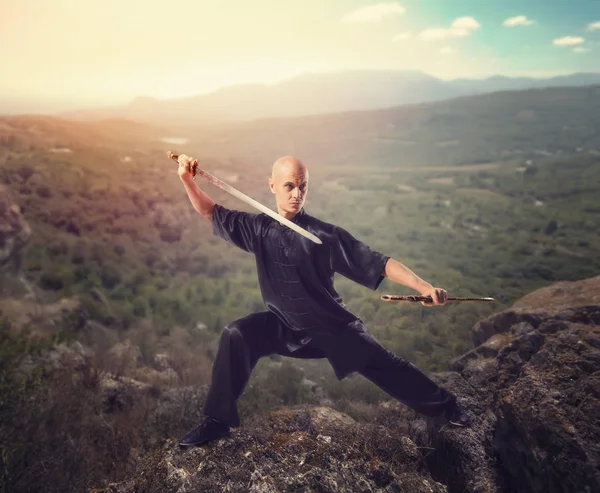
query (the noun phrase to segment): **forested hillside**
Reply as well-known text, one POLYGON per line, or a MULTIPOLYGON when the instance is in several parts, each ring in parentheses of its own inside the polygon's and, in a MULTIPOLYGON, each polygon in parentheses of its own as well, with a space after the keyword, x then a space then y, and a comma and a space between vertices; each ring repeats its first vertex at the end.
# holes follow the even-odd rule
MULTIPOLYGON (((585 279, 600 274, 600 86, 499 93, 381 111, 259 121, 234 125, 153 127, 119 119, 89 125, 36 115, 0 118, 0 178, 17 206, 4 199, 2 214, 21 212, 31 231, 24 247, 9 258, 1 270, 0 387, 3 397, 0 420, 10 424, 4 431, 24 430, 43 442, 7 442, 17 457, 0 465, 7 471, 27 471, 28 481, 50 477, 31 470, 30 454, 42 456, 58 442, 65 448, 54 456, 52 472, 73 465, 72 478, 122 479, 132 450, 144 451, 162 437, 180 434, 198 421, 203 394, 196 390, 208 383, 218 337, 226 323, 264 308, 258 287, 253 257, 212 236, 210 225, 193 210, 166 150, 197 156, 202 167, 265 204, 275 207, 267 182, 273 160, 290 153, 305 161, 310 171, 306 212, 342 227, 372 247, 394 257, 428 281, 455 296, 491 296, 495 303, 449 303, 443 307, 381 302, 380 294, 414 292, 386 280, 376 293, 340 277, 335 284, 348 306, 388 348, 427 371, 446 369, 450 361, 472 348, 471 327, 479 320, 506 307, 525 294, 556 281, 585 279), (69 435, 85 441, 89 457, 59 438, 69 435), (58 343, 69 343, 71 348, 43 354, 58 343), (70 364, 56 363, 65 353, 70 364)), ((298 361, 274 357, 261 359, 239 404, 244 419, 284 405, 324 401, 360 420, 385 393, 358 375, 338 383, 326 361, 298 361)), ((215 199, 231 208, 251 209, 209 185, 201 185, 215 199)), ((57 472, 55 484, 76 484, 57 472)))

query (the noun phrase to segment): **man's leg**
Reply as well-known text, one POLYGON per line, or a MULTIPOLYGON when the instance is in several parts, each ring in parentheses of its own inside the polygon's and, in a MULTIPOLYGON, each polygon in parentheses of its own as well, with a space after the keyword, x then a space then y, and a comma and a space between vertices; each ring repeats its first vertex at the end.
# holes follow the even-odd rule
POLYGON ((310 347, 304 347, 295 352, 290 352, 285 343, 288 335, 285 331, 290 330, 283 326, 274 314, 270 312, 260 312, 235 321, 227 326, 222 333, 217 354, 213 366, 211 384, 204 408, 204 414, 232 427, 240 427, 240 420, 237 408, 237 401, 244 389, 257 362, 261 357, 273 354, 278 354, 300 358, 321 358, 325 355, 318 349, 310 347))
POLYGON ((413 364, 398 357, 381 345, 376 343, 379 348, 375 350, 374 357, 358 372, 396 399, 420 413, 429 416, 437 416, 446 415, 456 408, 456 396, 443 389, 430 379, 413 364))

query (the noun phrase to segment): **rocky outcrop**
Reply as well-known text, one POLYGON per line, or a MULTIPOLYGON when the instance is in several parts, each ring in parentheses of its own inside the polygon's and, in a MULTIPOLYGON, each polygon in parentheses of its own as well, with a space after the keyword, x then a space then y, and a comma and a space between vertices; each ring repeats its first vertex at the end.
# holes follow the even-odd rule
MULTIPOLYGON (((573 319, 569 314, 589 306, 600 306, 600 276, 576 282, 559 282, 528 294, 519 300, 509 309, 494 315, 477 323, 472 332, 474 346, 490 347, 494 355, 494 347, 502 344, 502 338, 489 339, 496 335, 505 333, 520 323, 521 331, 526 331, 529 326, 538 327, 543 320, 559 316, 573 319)), ((485 348, 478 348, 479 351, 485 351, 485 348)), ((597 318, 595 324, 599 323, 597 318)))
POLYGON ((23 217, 18 205, 12 198, 6 186, 0 184, 0 267, 7 265, 12 260, 28 239, 31 233, 30 227, 23 217))
MULTIPOLYGON (((447 386, 463 396, 474 393, 479 400, 473 430, 478 433, 492 468, 496 473, 503 491, 542 492, 585 492, 600 491, 600 276, 580 282, 561 282, 527 295, 510 308, 478 323, 474 331, 476 341, 489 336, 480 346, 453 362, 451 366, 462 378, 458 382, 447 386), (484 433, 491 426, 491 433, 484 433)), ((451 440, 445 440, 446 445, 451 446, 451 440)))
POLYGON ((501 492, 556 493, 600 491, 600 276, 580 282, 562 282, 531 293, 509 308, 478 323, 473 331, 478 347, 452 362, 451 371, 431 376, 457 395, 459 401, 467 408, 473 424, 465 429, 449 427, 443 420, 425 419, 396 401, 381 402, 374 421, 368 424, 361 424, 327 407, 284 409, 233 431, 231 437, 197 448, 181 451, 171 439, 140 463, 139 474, 128 482, 109 486, 105 492, 122 493, 150 491, 199 492, 389 492, 393 491, 497 493, 501 492))
POLYGON ((129 493, 146 491, 185 492, 239 492, 272 493, 294 491, 299 492, 362 493, 389 492, 442 493, 447 491, 446 487, 432 479, 417 445, 401 433, 382 426, 359 424, 347 416, 328 408, 301 408, 277 411, 250 426, 234 430, 232 436, 205 446, 181 451, 171 439, 144 462, 136 478, 128 482, 109 486, 104 493, 129 493))

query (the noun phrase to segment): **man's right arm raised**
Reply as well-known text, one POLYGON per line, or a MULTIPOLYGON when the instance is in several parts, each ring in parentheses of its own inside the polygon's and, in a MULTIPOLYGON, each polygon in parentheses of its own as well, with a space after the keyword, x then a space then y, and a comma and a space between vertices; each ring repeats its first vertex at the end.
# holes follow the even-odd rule
POLYGON ((212 220, 212 215, 215 202, 207 194, 203 192, 194 180, 194 171, 193 164, 197 164, 197 160, 182 153, 178 158, 179 168, 178 173, 190 200, 195 210, 200 214, 207 219, 212 220))

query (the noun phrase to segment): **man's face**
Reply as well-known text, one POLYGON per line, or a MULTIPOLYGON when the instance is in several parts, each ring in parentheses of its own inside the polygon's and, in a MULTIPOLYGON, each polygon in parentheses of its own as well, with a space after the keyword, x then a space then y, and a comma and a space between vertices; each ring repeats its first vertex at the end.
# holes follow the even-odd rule
POLYGON ((296 160, 289 160, 282 163, 276 163, 273 169, 273 173, 269 183, 271 190, 275 195, 279 213, 288 219, 296 215, 304 205, 308 189, 308 172, 302 163, 296 160))

